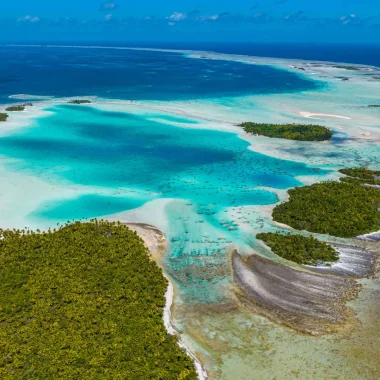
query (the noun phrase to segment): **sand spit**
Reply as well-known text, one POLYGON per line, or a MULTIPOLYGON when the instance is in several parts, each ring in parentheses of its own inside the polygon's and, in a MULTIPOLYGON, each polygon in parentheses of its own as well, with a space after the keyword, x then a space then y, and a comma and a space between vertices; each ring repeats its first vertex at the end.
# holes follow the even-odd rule
POLYGON ((311 118, 320 119, 320 118, 327 119, 335 119, 350 120, 353 118, 346 116, 336 115, 332 114, 316 113, 305 112, 301 111, 300 114, 303 117, 307 118, 311 118))
POLYGON ((364 235, 358 236, 357 239, 370 242, 380 242, 380 231, 376 232, 364 235))
POLYGON ((306 268, 309 270, 317 273, 341 276, 346 276, 358 278, 363 278, 371 276, 374 270, 376 257, 375 253, 365 249, 353 246, 337 244, 333 244, 333 246, 339 253, 339 262, 329 267, 322 266, 316 267, 307 266, 306 268))
MULTIPOLYGON (((144 223, 123 223, 129 228, 140 236, 151 253, 154 260, 160 264, 160 260, 167 249, 168 245, 168 242, 165 234, 155 227, 144 223)), ((171 281, 165 276, 167 279, 169 284, 165 296, 166 300, 163 318, 165 327, 170 335, 177 335, 181 333, 172 322, 171 312, 174 299, 174 287, 171 281)), ((185 345, 180 339, 177 344, 186 351, 187 355, 192 358, 197 374, 199 380, 210 380, 205 367, 185 345)))
POLYGON ((124 223, 128 228, 137 233, 144 242, 146 246, 149 250, 154 260, 159 263, 162 256, 167 249, 167 240, 165 234, 155 227, 147 224, 139 223, 124 223))
POLYGON ((235 251, 232 257, 232 263, 234 274, 234 281, 239 287, 236 293, 240 301, 253 311, 301 332, 313 335, 319 335, 341 331, 347 329, 354 322, 352 310, 346 307, 346 302, 357 297, 360 287, 355 280, 343 277, 310 273, 293 269, 257 255, 243 257, 235 251))

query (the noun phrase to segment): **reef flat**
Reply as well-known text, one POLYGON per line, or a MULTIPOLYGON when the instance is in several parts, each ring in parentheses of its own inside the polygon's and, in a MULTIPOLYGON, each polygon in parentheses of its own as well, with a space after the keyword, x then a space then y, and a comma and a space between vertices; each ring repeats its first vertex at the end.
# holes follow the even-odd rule
MULTIPOLYGON (((3 183, 0 205, 1 226, 8 228, 28 226, 46 229, 73 219, 104 217, 129 223, 149 224, 162 231, 167 238, 168 248, 159 260, 166 275, 173 284, 172 323, 181 333, 181 341, 203 364, 212 379, 243 379, 276 377, 283 379, 374 379, 379 372, 378 272, 374 269, 367 275, 372 260, 366 252, 346 254, 351 259, 345 263, 344 252, 326 277, 337 277, 338 298, 344 300, 343 284, 361 283, 357 298, 332 313, 342 322, 342 330, 334 323, 331 331, 339 332, 327 334, 329 321, 321 317, 319 335, 303 334, 286 324, 253 312, 237 298, 230 256, 231 248, 244 253, 244 257, 256 254, 297 271, 318 276, 324 275, 288 262, 277 256, 255 237, 259 233, 288 233, 291 229, 272 220, 271 213, 276 204, 288 200, 287 189, 341 178, 339 170, 348 165, 376 170, 380 168, 378 109, 366 106, 379 103, 378 69, 368 66, 353 70, 335 66, 351 65, 191 52, 150 52, 145 54, 136 49, 130 57, 138 56, 137 75, 122 80, 139 80, 138 86, 120 86, 120 67, 107 71, 107 75, 115 75, 99 90, 67 83, 57 88, 48 87, 48 82, 17 81, 0 95, 6 104, 28 98, 35 106, 11 114, 0 130, 1 176, 3 183), (309 124, 324 125, 334 133, 332 139, 321 142, 282 140, 245 133, 238 125, 247 120, 275 124, 309 124), (71 99, 90 99, 92 104, 80 106, 66 104, 71 99), (145 79, 151 82, 152 76, 159 78, 153 87, 146 87, 145 79), (177 81, 178 71, 189 75, 177 81), (344 273, 332 273, 341 266, 346 268, 344 273), (168 67, 163 67, 161 58, 170 60, 168 67), (152 74, 142 75, 147 67, 152 74)), ((378 242, 334 237, 313 233, 314 237, 333 245, 343 252, 343 246, 357 245, 376 254, 379 250, 378 242)), ((86 48, 84 59, 78 47, 75 53, 76 64, 65 66, 67 70, 76 70, 78 62, 100 54, 101 50, 86 48)), ((120 58, 129 54, 128 50, 107 49, 107 54, 120 58)), ((71 51, 52 47, 49 56, 56 58, 71 51)), ((129 60, 117 60, 130 74, 129 60)), ((160 239, 153 238, 152 247, 160 248, 160 239)), ((319 307, 318 298, 313 298, 315 307, 319 307)))
POLYGON ((312 274, 305 271, 296 270, 256 255, 244 257, 235 252, 232 257, 232 263, 234 271, 234 279, 244 293, 237 292, 238 299, 255 312, 262 314, 277 322, 282 323, 299 331, 315 335, 337 332, 345 328, 347 324, 352 323, 352 315, 346 306, 346 302, 355 298, 359 291, 359 285, 353 280, 331 276, 312 274))

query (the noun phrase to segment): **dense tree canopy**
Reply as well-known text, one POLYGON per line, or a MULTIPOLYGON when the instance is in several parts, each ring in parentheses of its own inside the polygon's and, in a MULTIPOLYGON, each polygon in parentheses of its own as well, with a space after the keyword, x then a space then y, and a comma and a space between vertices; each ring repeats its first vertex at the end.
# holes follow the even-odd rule
POLYGON ((371 170, 364 168, 348 168, 339 170, 341 173, 346 175, 347 177, 341 178, 341 181, 353 183, 364 184, 380 185, 380 171, 371 170))
POLYGON ((274 124, 260 123, 246 122, 241 124, 241 126, 245 132, 253 134, 261 135, 274 138, 280 138, 292 140, 309 141, 320 141, 327 140, 331 139, 332 135, 332 131, 325 127, 317 125, 291 124, 274 124))
POLYGON ((293 235, 289 233, 286 235, 278 233, 259 233, 256 238, 264 241, 272 250, 276 254, 281 257, 299 264, 312 265, 316 265, 320 262, 333 262, 339 259, 338 253, 331 246, 312 237, 311 236, 307 237, 300 235, 293 235))
POLYGON ((90 223, 74 223, 53 232, 35 233, 28 231, 2 231, 0 243, 0 379, 150 379, 196 379, 193 363, 176 343, 176 338, 167 334, 162 318, 167 282, 158 266, 150 258, 140 238, 125 226, 101 221, 94 221, 90 223))
POLYGON ((15 111, 23 111, 25 110, 25 106, 21 105, 14 105, 16 106, 11 106, 6 108, 6 111, 14 112, 15 111))
POLYGON ((76 100, 71 100, 67 102, 70 104, 78 104, 76 105, 83 104, 90 104, 91 102, 90 100, 82 99, 74 99, 76 100))
POLYGON ((0 122, 3 122, 7 120, 8 116, 8 114, 6 113, 0 113, 0 122))
POLYGON ((351 237, 380 230, 380 213, 378 209, 380 206, 380 191, 376 189, 363 186, 359 184, 340 182, 325 182, 315 184, 311 186, 301 187, 289 190, 290 200, 276 206, 273 212, 273 219, 278 222, 286 224, 298 230, 303 230, 342 237, 351 237))

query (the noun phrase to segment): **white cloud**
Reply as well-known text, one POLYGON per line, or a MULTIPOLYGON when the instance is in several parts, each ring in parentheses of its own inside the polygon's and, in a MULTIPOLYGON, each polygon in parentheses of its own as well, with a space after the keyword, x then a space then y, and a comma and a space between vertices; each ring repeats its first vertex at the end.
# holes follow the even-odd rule
POLYGON ((34 17, 31 16, 31 15, 27 15, 23 17, 17 19, 17 22, 28 22, 35 23, 40 21, 40 18, 36 16, 34 17))
POLYGON ((113 10, 117 8, 117 4, 115 2, 109 1, 110 2, 106 2, 101 5, 101 9, 104 10, 113 10))
POLYGON ((187 15, 182 13, 176 12, 174 12, 168 19, 175 21, 179 21, 183 20, 187 18, 187 15))
POLYGON ((171 26, 175 26, 175 23, 173 22, 169 22, 168 25, 171 26))
POLYGON ((198 18, 202 21, 212 20, 214 21, 219 19, 219 15, 213 15, 209 16, 201 16, 198 18))
POLYGON ((113 15, 111 14, 107 14, 106 16, 105 14, 105 19, 106 21, 110 21, 112 19, 113 15))

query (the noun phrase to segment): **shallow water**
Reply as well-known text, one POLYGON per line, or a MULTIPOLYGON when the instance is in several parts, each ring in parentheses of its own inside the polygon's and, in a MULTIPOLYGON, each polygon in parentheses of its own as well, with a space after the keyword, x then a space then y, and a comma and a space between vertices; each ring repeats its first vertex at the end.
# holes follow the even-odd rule
MULTIPOLYGON (((75 219, 101 217, 137 208, 150 201, 165 198, 185 200, 183 208, 168 211, 169 227, 165 232, 171 241, 171 251, 168 260, 174 273, 190 265, 205 266, 200 257, 219 255, 228 244, 245 244, 244 234, 225 212, 229 209, 247 206, 274 204, 279 201, 274 191, 302 185, 297 176, 323 175, 325 171, 299 163, 277 159, 247 149, 249 144, 231 133, 190 128, 192 122, 196 127, 197 121, 154 114, 136 115, 125 113, 104 111, 93 108, 64 105, 47 109, 52 115, 36 120, 30 127, 0 139, 0 154, 18 160, 7 165, 7 169, 36 176, 45 181, 62 182, 62 186, 81 185, 89 189, 74 199, 47 201, 28 217, 51 225, 75 219)), ((204 287, 202 276, 193 275, 185 281, 204 287)), ((204 302, 205 293, 196 288, 191 290, 192 297, 204 302)), ((216 295, 208 288, 206 299, 214 299, 216 295)), ((217 256, 209 262, 218 261, 217 256)))
MULTIPOLYGON (((111 219, 152 224, 165 231, 171 246, 163 262, 165 271, 176 284, 175 324, 184 331, 182 337, 205 363, 215 378, 250 380, 252 373, 261 378, 277 376, 285 379, 340 378, 370 378, 377 368, 367 352, 365 365, 353 354, 355 342, 346 337, 316 338, 303 336, 236 307, 228 252, 233 246, 245 253, 255 251, 274 259, 279 260, 254 238, 258 231, 275 231, 282 228, 272 222, 270 213, 275 203, 286 198, 286 190, 291 187, 337 177, 336 168, 363 165, 378 169, 380 157, 378 110, 365 108, 380 100, 379 88, 363 74, 351 73, 350 82, 341 82, 335 78, 339 73, 322 72, 301 74, 272 68, 262 89, 257 81, 263 67, 227 61, 197 60, 160 52, 161 61, 178 60, 183 67, 201 70, 215 72, 217 85, 210 88, 194 77, 178 79, 179 87, 175 89, 177 71, 166 72, 145 96, 143 87, 135 86, 136 99, 157 99, 135 103, 101 99, 92 106, 53 105, 49 102, 43 103, 45 114, 26 123, 29 114, 12 115, 11 121, 21 119, 0 138, 0 148, 3 192, 0 199, 1 227, 18 227, 49 228, 68 220, 112 215, 111 219), (306 119, 307 122, 327 125, 335 131, 334 141, 325 143, 295 142, 244 135, 236 125, 239 121, 306 122, 301 111, 346 115, 351 119, 306 119), (237 70, 243 79, 218 82, 221 71, 226 75, 237 70), (184 84, 194 79, 194 89, 185 89, 184 84), (295 82, 286 82, 284 73, 291 75, 295 82), (245 83, 238 97, 234 96, 241 85, 245 83)), ((79 91, 84 82, 76 89, 61 86, 60 79, 49 89, 28 79, 23 90, 17 80, 1 92, 4 96, 17 92, 59 96, 89 94, 122 98, 132 90, 115 84, 114 93, 105 94, 103 86, 79 91)), ((364 346, 379 337, 365 332, 372 329, 366 312, 362 312, 363 334, 358 330, 357 341, 364 346)), ((361 310, 373 311, 373 293, 367 289, 359 303, 361 310)), ((143 58, 143 73, 150 60, 154 63, 158 55, 135 55, 143 58)), ((62 65, 70 77, 78 67, 73 61, 62 65)), ((85 59, 100 54, 95 50, 85 54, 85 59)), ((112 65, 103 57, 97 65, 112 65)), ((61 50, 51 55, 57 57, 68 52, 61 50)), ((290 62, 275 62, 286 69, 290 62)), ((120 70, 127 65, 116 60, 120 70)), ((36 112, 29 108, 30 117, 36 112)), ((26 49, 21 55, 31 54, 26 49)))

